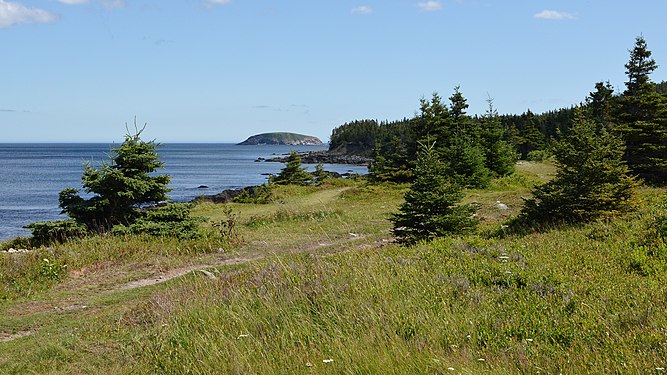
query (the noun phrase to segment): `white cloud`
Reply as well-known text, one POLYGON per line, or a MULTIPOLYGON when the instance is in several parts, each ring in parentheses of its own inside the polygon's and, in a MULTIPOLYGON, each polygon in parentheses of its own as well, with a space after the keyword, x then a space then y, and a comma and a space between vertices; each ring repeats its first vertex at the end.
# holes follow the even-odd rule
POLYGON ((369 14, 373 12, 373 9, 369 6, 359 6, 354 8, 350 11, 354 14, 369 14))
POLYGON ((59 2, 64 4, 71 5, 75 5, 87 3, 90 1, 88 0, 59 0, 59 2))
MULTIPOLYGON (((124 8, 128 5, 125 0, 102 0, 98 1, 107 9, 117 9, 124 8)), ((91 2, 90 0, 57 0, 61 3, 68 5, 78 5, 87 4, 91 2)))
POLYGON ((112 9, 118 9, 125 8, 127 5, 125 0, 103 0, 102 3, 105 8, 112 9))
POLYGON ((558 20, 575 19, 576 17, 575 15, 570 13, 553 10, 544 10, 536 14, 532 17, 539 19, 554 20, 558 20))
POLYGON ((19 3, 0 0, 0 28, 4 28, 21 23, 46 23, 56 21, 59 17, 43 9, 27 7, 19 3))
POLYGON ((232 0, 205 0, 205 5, 210 7, 215 6, 222 5, 226 5, 232 2, 230 1, 232 0))
POLYGON ((443 6, 440 2, 441 1, 434 0, 430 0, 428 1, 419 3, 418 6, 421 10, 428 11, 436 11, 440 10, 444 7, 443 6))

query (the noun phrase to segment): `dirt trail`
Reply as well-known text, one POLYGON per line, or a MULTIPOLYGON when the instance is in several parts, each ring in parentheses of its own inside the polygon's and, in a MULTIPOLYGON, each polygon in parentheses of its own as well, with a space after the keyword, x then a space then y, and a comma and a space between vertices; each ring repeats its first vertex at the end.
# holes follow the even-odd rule
MULTIPOLYGON (((127 270, 107 269, 98 269, 75 276, 58 287, 66 292, 66 296, 53 300, 35 300, 7 308, 3 313, 12 316, 29 316, 40 313, 62 313, 85 309, 94 308, 94 304, 89 302, 92 297, 98 297, 102 294, 106 294, 146 287, 166 282, 193 272, 200 272, 203 277, 216 278, 215 274, 208 271, 207 269, 223 266, 228 266, 248 263, 272 256, 271 253, 260 254, 254 253, 248 253, 230 258, 221 258, 206 262, 201 262, 154 273, 149 276, 122 283, 116 283, 112 282, 112 276, 117 277, 127 270)), ((285 252, 294 253, 313 252, 321 248, 329 248, 362 239, 367 236, 350 233, 349 236, 325 243, 307 243, 298 248, 291 249, 285 252)), ((31 335, 37 332, 34 329, 10 333, 0 331, 0 343, 7 342, 31 335)), ((385 242, 380 241, 372 244, 366 244, 360 248, 380 246, 385 242)))
POLYGON ((185 275, 189 273, 208 268, 214 267, 234 265, 247 263, 262 258, 261 256, 255 256, 251 257, 244 257, 232 258, 210 263, 193 265, 176 268, 160 274, 153 275, 149 277, 128 282, 113 289, 110 292, 122 290, 127 290, 149 286, 159 284, 185 275))
POLYGON ((0 343, 4 342, 8 342, 16 339, 28 336, 33 334, 33 332, 31 331, 22 331, 12 334, 11 334, 0 332, 0 343))

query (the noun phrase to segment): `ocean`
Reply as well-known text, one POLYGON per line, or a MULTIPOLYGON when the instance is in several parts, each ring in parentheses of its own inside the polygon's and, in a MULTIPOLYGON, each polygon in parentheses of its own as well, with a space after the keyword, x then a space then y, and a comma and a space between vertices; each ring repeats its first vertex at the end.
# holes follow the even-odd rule
MULTIPOLYGON (((67 219, 58 208, 58 193, 68 187, 81 188, 81 176, 85 162, 95 165, 108 161, 112 145, 108 144, 0 144, 0 241, 30 234, 23 226, 33 222, 67 219)), ((158 154, 166 166, 157 173, 171 175, 170 194, 171 201, 181 202, 188 201, 198 196, 216 194, 223 190, 261 184, 267 181, 267 174, 277 174, 285 164, 269 162, 257 162, 257 158, 268 158, 287 154, 290 150, 305 151, 325 150, 327 146, 241 146, 233 144, 174 144, 162 144, 158 149, 158 154)), ((362 166, 326 164, 324 169, 341 173, 367 173, 367 168, 362 166)), ((314 170, 314 165, 303 164, 310 170, 314 170)))

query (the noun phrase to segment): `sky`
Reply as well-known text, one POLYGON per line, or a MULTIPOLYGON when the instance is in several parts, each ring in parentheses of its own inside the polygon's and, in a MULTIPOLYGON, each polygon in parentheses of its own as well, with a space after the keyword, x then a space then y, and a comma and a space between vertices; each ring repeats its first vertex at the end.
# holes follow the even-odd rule
POLYGON ((279 130, 317 136, 327 142, 334 127, 358 119, 396 120, 415 115, 421 98, 436 92, 447 99, 458 85, 470 105, 469 114, 483 114, 490 97, 499 113, 542 112, 581 103, 598 81, 607 81, 622 92, 626 78, 624 65, 637 36, 643 35, 659 66, 652 76, 653 81, 667 80, 667 0, 367 0, 0 0, 0 142, 118 142, 134 122, 147 126, 142 136, 162 142, 239 142, 254 134, 279 130))

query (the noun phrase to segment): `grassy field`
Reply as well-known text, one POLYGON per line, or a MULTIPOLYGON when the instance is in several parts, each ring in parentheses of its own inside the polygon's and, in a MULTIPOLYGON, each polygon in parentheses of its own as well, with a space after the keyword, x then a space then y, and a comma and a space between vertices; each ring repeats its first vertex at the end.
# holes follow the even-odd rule
POLYGON ((235 236, 187 242, 130 237, 101 237, 81 240, 27 254, 0 254, 0 373, 117 373, 198 374, 225 373, 330 374, 625 373, 664 373, 667 359, 667 245, 656 232, 656 220, 666 215, 662 189, 643 188, 639 210, 627 216, 574 227, 550 229, 523 235, 505 233, 503 223, 517 213, 531 186, 555 173, 549 164, 523 163, 515 176, 495 181, 489 189, 469 191, 465 202, 477 204, 482 225, 475 234, 404 247, 393 243, 388 218, 400 205, 406 185, 370 185, 362 181, 339 181, 323 187, 280 187, 272 204, 198 204, 194 213, 206 217, 213 229, 221 222, 232 225, 235 236))

